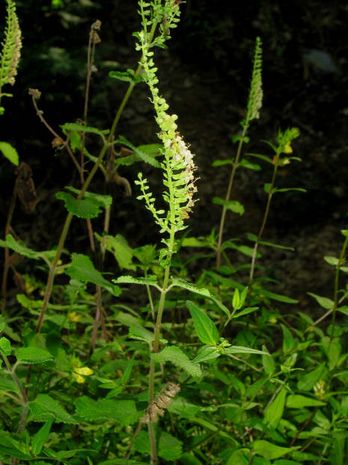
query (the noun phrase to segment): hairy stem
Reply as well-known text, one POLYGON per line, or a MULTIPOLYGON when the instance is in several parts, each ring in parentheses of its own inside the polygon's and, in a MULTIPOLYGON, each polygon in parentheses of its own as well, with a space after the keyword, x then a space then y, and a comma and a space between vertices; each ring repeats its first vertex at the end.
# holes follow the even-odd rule
MULTIPOLYGON (((56 254, 50 267, 45 292, 43 302, 37 324, 36 330, 39 334, 41 331, 47 309, 52 293, 56 270, 58 264, 61 256, 73 216, 71 213, 68 213, 61 233, 56 252, 56 254)), ((96 161, 82 187, 78 196, 78 199, 82 199, 101 164, 108 149, 110 144, 112 144, 119 121, 123 111, 126 106, 136 83, 130 83, 121 103, 115 116, 107 141, 103 146, 96 161)), ((135 73, 137 75, 141 72, 141 67, 139 64, 135 73)))
MULTIPOLYGON (((8 274, 10 267, 10 253, 7 247, 4 250, 4 262, 1 292, 2 290, 2 308, 5 309, 7 301, 7 290, 8 274)), ((16 201, 16 186, 15 186, 11 197, 9 209, 6 222, 5 229, 5 238, 10 233, 13 214, 15 209, 16 201)))
POLYGON ((268 194, 266 205, 262 221, 254 246, 252 255, 250 272, 249 277, 249 286, 252 283, 254 276, 257 255, 259 244, 263 236, 269 215, 271 204, 275 186, 275 182, 277 175, 279 163, 279 154, 276 154, 274 158, 274 166, 272 178, 269 189, 268 194))
MULTIPOLYGON (((248 127, 248 124, 245 124, 243 130, 238 146, 237 152, 233 163, 231 171, 228 185, 225 198, 225 202, 229 201, 231 196, 232 190, 237 169, 238 169, 241 156, 242 152, 242 148, 248 127)), ((216 254, 216 266, 218 269, 221 265, 222 247, 224 232, 227 210, 226 205, 224 205, 222 210, 218 234, 218 240, 216 254)))

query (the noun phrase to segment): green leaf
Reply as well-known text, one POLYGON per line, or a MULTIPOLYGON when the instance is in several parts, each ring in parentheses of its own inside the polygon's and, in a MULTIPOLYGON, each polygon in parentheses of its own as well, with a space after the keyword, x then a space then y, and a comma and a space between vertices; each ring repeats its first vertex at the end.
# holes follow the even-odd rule
POLYGON ((296 461, 284 459, 279 459, 281 460, 275 460, 277 461, 273 462, 273 465, 301 465, 301 463, 296 461))
POLYGON ((5 431, 0 431, 0 457, 8 457, 12 459, 15 458, 25 460, 31 460, 32 456, 29 451, 27 444, 21 443, 13 438, 13 433, 11 434, 5 431))
POLYGON ((270 354, 269 353, 266 347, 267 346, 263 346, 263 351, 267 353, 269 355, 263 355, 262 357, 262 361, 263 367, 265 371, 268 376, 272 376, 272 375, 275 371, 276 367, 273 356, 270 354))
POLYGON ((80 218, 86 219, 90 219, 95 218, 99 215, 103 206, 99 201, 94 198, 85 198, 80 200, 75 198, 70 194, 66 192, 61 191, 56 193, 56 198, 64 201, 65 208, 72 214, 80 218))
POLYGON ((158 455, 163 459, 169 461, 175 461, 179 459, 182 454, 182 446, 183 446, 182 442, 170 434, 166 432, 162 432, 160 436, 158 448, 158 455))
POLYGON ((4 247, 8 248, 25 257, 36 260, 41 259, 48 261, 52 260, 56 254, 55 250, 37 252, 27 247, 22 243, 15 240, 13 236, 9 234, 6 237, 6 241, 0 240, 0 247, 4 247))
POLYGON ((227 159, 223 159, 221 160, 214 160, 211 166, 214 167, 219 167, 229 165, 233 165, 233 160, 227 159))
POLYGON ((283 386, 277 395, 266 408, 264 416, 266 423, 272 428, 277 428, 281 419, 283 415, 285 404, 286 397, 287 393, 286 389, 283 386))
POLYGON ((12 350, 11 344, 9 340, 5 337, 1 337, 0 340, 0 353, 5 356, 7 357, 11 354, 12 350))
POLYGON ((94 265, 89 257, 85 255, 73 253, 72 256, 72 261, 70 265, 65 269, 65 273, 72 279, 80 281, 84 283, 91 283, 106 289, 115 296, 119 296, 122 290, 117 286, 114 285, 105 279, 100 272, 95 269, 94 265))
POLYGON ((125 71, 121 71, 113 70, 108 73, 108 76, 112 79, 120 80, 120 81, 132 83, 136 84, 137 83, 142 80, 142 78, 138 76, 137 77, 132 69, 129 69, 125 71))
POLYGON ((172 281, 172 286, 176 286, 187 290, 191 292, 208 298, 214 302, 228 317, 230 317, 230 313, 227 307, 223 304, 211 294, 209 290, 205 288, 200 288, 189 282, 182 279, 177 278, 173 278, 172 281))
POLYGON ((269 356, 268 352, 266 352, 250 348, 251 347, 243 346, 237 346, 233 345, 224 349, 223 353, 227 355, 230 354, 249 354, 260 355, 264 355, 269 356))
POLYGON ((29 409, 30 413, 28 421, 41 422, 45 422, 53 418, 55 423, 78 424, 78 423, 65 409, 61 404, 50 396, 46 394, 39 394, 34 401, 29 402, 29 409))
POLYGON ((133 400, 124 400, 102 399, 93 400, 93 399, 86 396, 82 396, 75 401, 76 413, 77 416, 85 421, 92 422, 103 422, 108 421, 117 422, 125 426, 135 423, 140 418, 133 400))
POLYGON ((239 312, 236 312, 231 315, 232 320, 233 319, 236 319, 259 310, 259 307, 245 307, 244 309, 239 312))
POLYGON ((129 284, 146 285, 153 286, 160 290, 160 289, 157 283, 157 277, 155 276, 149 276, 145 278, 137 278, 132 276, 126 275, 124 275, 117 278, 118 279, 113 279, 112 282, 118 284, 129 284))
POLYGON ((346 305, 342 306, 337 308, 338 313, 339 312, 343 314, 348 316, 348 306, 346 305))
POLYGON ((22 364, 37 364, 44 363, 50 361, 54 359, 51 353, 46 350, 36 347, 25 347, 23 348, 19 348, 15 350, 15 354, 18 362, 22 364))
POLYGON ((316 294, 309 292, 307 293, 314 298, 321 307, 327 310, 331 310, 334 306, 334 304, 333 300, 325 297, 320 296, 316 294))
POLYGON ((272 191, 275 193, 280 193, 293 191, 305 193, 308 191, 306 189, 302 188, 290 187, 292 188, 276 188, 272 191))
POLYGON ((117 236, 111 236, 107 235, 103 236, 97 236, 101 243, 104 248, 109 251, 114 255, 116 260, 118 264, 121 269, 134 270, 136 269, 136 265, 132 261, 134 253, 132 248, 128 244, 127 240, 120 234, 115 235, 117 236))
POLYGON ((243 448, 245 449, 240 449, 233 451, 228 460, 226 464, 227 465, 249 465, 250 463, 250 453, 249 449, 243 448))
POLYGON ((70 131, 71 132, 75 132, 90 133, 98 135, 103 138, 109 133, 109 130, 100 130, 100 129, 82 124, 76 123, 66 123, 62 125, 61 124, 62 131, 63 129, 64 134, 68 135, 70 131))
POLYGON ((53 423, 53 419, 51 419, 46 422, 32 438, 32 452, 34 456, 40 454, 44 445, 47 440, 50 433, 51 427, 53 423))
POLYGON ((0 142, 0 150, 6 159, 7 158, 13 165, 18 166, 19 164, 19 157, 18 153, 14 147, 10 144, 6 142, 0 142))
POLYGON ((193 360, 194 363, 200 363, 215 359, 219 357, 220 357, 221 353, 219 352, 218 348, 211 346, 203 346, 198 352, 196 356, 193 360))
POLYGON ((253 163, 246 159, 242 159, 239 164, 242 167, 251 170, 255 171, 259 171, 261 170, 261 166, 255 163, 253 163))
POLYGON ((200 377, 202 374, 202 372, 199 364, 193 362, 189 358, 179 347, 175 346, 166 346, 161 352, 157 353, 152 353, 152 359, 159 363, 171 362, 171 363, 187 372, 191 376, 196 377, 200 377))
POLYGON ((252 443, 255 454, 261 455, 263 457, 270 460, 279 458, 291 452, 296 448, 281 447, 264 440, 257 440, 252 443))
POLYGON ((273 164, 272 158, 271 158, 268 156, 261 154, 248 152, 244 154, 246 155, 244 156, 248 156, 259 159, 260 160, 270 164, 273 164))
POLYGON ((285 303, 291 304, 295 304, 298 303, 298 300, 291 298, 287 296, 275 293, 262 288, 263 289, 260 289, 254 288, 254 292, 261 298, 265 297, 270 299, 271 300, 279 301, 285 303))
POLYGON ((213 197, 213 201, 212 199, 213 204, 220 205, 229 210, 237 214, 242 215, 246 212, 245 211, 244 207, 240 202, 235 200, 231 200, 227 201, 222 198, 218 197, 213 197))
MULTIPOLYGON (((83 194, 83 198, 86 199, 91 199, 97 202, 103 209, 107 209, 111 207, 112 203, 112 196, 110 195, 106 195, 94 193, 88 191, 83 194)), ((75 188, 71 186, 66 186, 66 188, 65 189, 77 195, 80 195, 81 190, 75 188)))
POLYGON ((286 405, 288 408, 301 409, 307 407, 316 407, 325 405, 325 402, 320 401, 320 400, 300 395, 294 395, 289 395, 287 399, 286 405))
POLYGON ((200 308, 192 301, 186 301, 186 305, 189 310, 192 317, 197 335, 201 342, 207 345, 211 345, 213 346, 217 344, 219 339, 219 334, 217 329, 214 323, 204 311, 200 308))
POLYGON ((137 147, 124 137, 120 136, 117 140, 117 142, 132 150, 140 160, 154 167, 159 168, 161 164, 153 156, 161 154, 161 148, 163 147, 153 144, 153 146, 158 147, 157 153, 153 150, 147 150, 146 146, 139 146, 137 147))
POLYGON ((302 391, 311 391, 317 382, 325 377, 327 370, 327 369, 324 363, 322 363, 315 369, 309 372, 302 375, 301 376, 297 384, 298 389, 302 391))
POLYGON ((281 326, 283 334, 283 341, 282 348, 284 353, 287 354, 297 347, 297 343, 293 337, 291 332, 290 331, 286 326, 282 324, 281 326))

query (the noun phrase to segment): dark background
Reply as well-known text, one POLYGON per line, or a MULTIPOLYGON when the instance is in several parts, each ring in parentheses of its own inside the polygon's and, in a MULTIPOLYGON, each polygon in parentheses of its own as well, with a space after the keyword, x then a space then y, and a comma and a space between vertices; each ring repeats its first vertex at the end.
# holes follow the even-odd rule
MULTIPOLYGON (((278 280, 278 290, 302 299, 302 305, 308 304, 304 291, 311 290, 323 294, 331 289, 332 269, 322 261, 322 255, 336 255, 340 245, 339 229, 347 228, 347 186, 348 164, 347 37, 348 3, 340 1, 231 1, 227 6, 218 1, 188 0, 182 7, 182 20, 165 50, 158 53, 161 89, 179 119, 180 130, 197 156, 199 200, 191 221, 190 234, 205 235, 218 225, 220 210, 210 202, 215 195, 224 196, 228 177, 228 169, 211 167, 212 160, 233 157, 235 148, 229 137, 238 132, 245 108, 251 72, 251 60, 256 35, 262 37, 264 54, 264 101, 260 119, 251 126, 248 150, 266 153, 265 139, 273 139, 279 129, 296 125, 302 134, 294 146, 294 154, 302 158, 302 163, 289 165, 280 173, 278 185, 307 188, 307 194, 276 195, 265 238, 294 246, 296 253, 265 251, 264 261, 271 275, 278 280)), ((137 61, 132 33, 139 28, 136 1, 64 1, 62 8, 52 8, 50 1, 18 0, 17 10, 23 32, 22 61, 12 99, 6 102, 6 115, 1 120, 0 139, 12 142, 19 151, 21 159, 31 164, 41 201, 33 215, 27 216, 17 207, 13 223, 16 233, 31 246, 46 249, 56 244, 65 215, 63 206, 53 198, 56 191, 77 180, 68 157, 52 148, 50 135, 36 117, 27 88, 38 88, 43 93, 39 105, 53 127, 82 117, 85 76, 85 61, 90 24, 98 18, 102 21, 101 44, 97 46, 96 63, 98 70, 93 79, 92 97, 89 123, 102 128, 108 128, 127 84, 107 78, 109 70, 134 68, 137 61)), ((142 204, 133 197, 125 198, 120 188, 105 186, 98 177, 90 190, 112 192, 114 196, 112 232, 124 234, 133 246, 155 240, 156 232, 142 204)), ((270 180, 270 169, 266 167, 261 173, 239 172, 234 197, 246 205, 246 213, 243 218, 230 215, 227 236, 242 236, 246 232, 257 232, 265 203, 263 183, 270 180)), ((134 93, 120 126, 120 133, 136 144, 156 142, 152 110, 145 86, 140 85, 134 93)), ((14 169, 3 160, 0 173, 1 215, 5 219, 14 181, 14 169)), ((74 251, 88 247, 84 226, 75 222, 68 244, 74 251)), ((132 184, 140 166, 125 169, 122 173, 132 184)), ((157 175, 148 167, 144 167, 145 174, 158 183, 157 175)))

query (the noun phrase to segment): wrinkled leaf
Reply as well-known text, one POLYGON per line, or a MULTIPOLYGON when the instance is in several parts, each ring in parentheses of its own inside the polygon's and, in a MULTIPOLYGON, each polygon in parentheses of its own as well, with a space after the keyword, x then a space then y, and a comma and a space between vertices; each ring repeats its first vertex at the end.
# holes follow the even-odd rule
POLYGON ((175 346, 166 346, 161 352, 152 354, 152 358, 159 363, 171 362, 171 363, 187 372, 191 376, 196 377, 200 377, 202 374, 202 372, 199 364, 193 362, 189 358, 179 347, 175 346))
POLYGON ((15 350, 15 354, 18 362, 22 364, 39 364, 54 360, 52 354, 46 350, 40 348, 34 347, 25 347, 23 348, 19 348, 15 350))

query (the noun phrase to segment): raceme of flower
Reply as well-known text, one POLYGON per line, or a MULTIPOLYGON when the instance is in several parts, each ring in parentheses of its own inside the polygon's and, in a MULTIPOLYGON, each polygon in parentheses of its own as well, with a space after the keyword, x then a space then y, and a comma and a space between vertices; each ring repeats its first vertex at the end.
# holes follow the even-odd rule
MULTIPOLYGON (((195 167, 192 154, 179 132, 176 122, 177 115, 168 113, 169 106, 164 98, 160 95, 158 87, 157 69, 154 62, 152 49, 155 44, 150 40, 148 31, 153 23, 155 15, 166 18, 166 28, 174 28, 180 13, 177 1, 167 0, 162 6, 163 10, 159 10, 161 2, 157 2, 155 12, 150 9, 146 10, 143 0, 139 2, 139 11, 142 17, 143 30, 136 35, 138 39, 137 47, 142 53, 141 65, 143 69, 143 78, 150 90, 152 96, 151 100, 155 110, 155 118, 160 130, 158 136, 163 145, 163 161, 161 165, 163 172, 163 184, 165 188, 163 198, 168 207, 167 211, 155 208, 155 199, 149 188, 148 181, 139 174, 137 183, 142 193, 138 198, 144 200, 147 208, 152 214, 162 233, 172 234, 185 228, 184 220, 188 218, 195 201, 193 197, 197 189, 195 185, 195 167)), ((163 46, 168 34, 163 33, 159 42, 163 46)))
POLYGON ((21 39, 21 31, 16 11, 14 0, 7 0, 7 12, 5 36, 2 44, 2 48, 0 58, 0 96, 9 96, 9 94, 2 94, 2 87, 7 84, 13 85, 15 83, 15 79, 20 58, 20 53, 22 44, 21 39))

